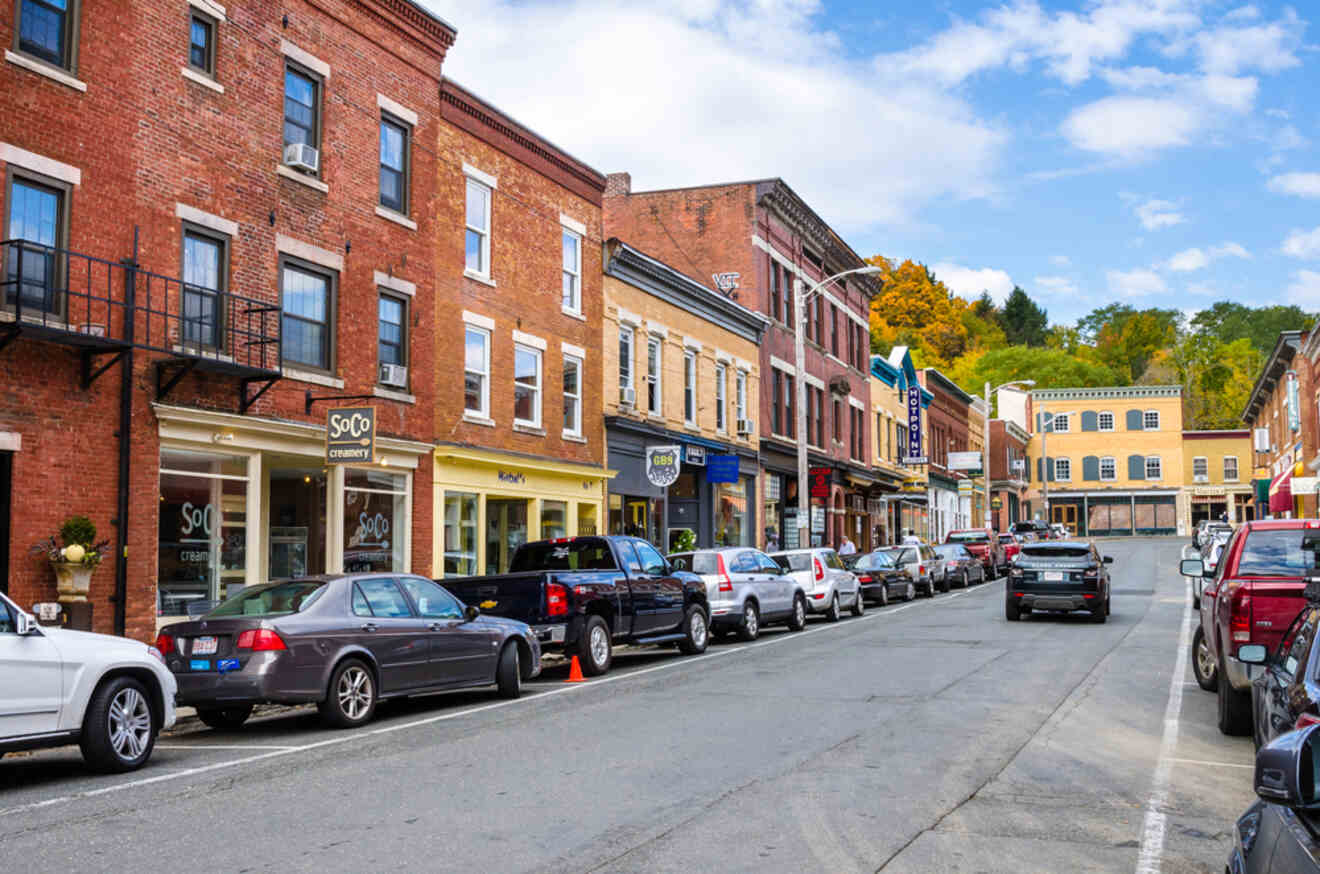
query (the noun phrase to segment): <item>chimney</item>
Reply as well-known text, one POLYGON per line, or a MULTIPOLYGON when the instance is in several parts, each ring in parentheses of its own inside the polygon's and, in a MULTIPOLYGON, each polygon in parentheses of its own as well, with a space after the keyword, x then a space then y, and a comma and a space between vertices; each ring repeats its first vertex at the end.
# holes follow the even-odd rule
POLYGON ((629 173, 625 172, 608 174, 606 180, 605 197, 617 196, 630 194, 631 190, 631 177, 629 173))

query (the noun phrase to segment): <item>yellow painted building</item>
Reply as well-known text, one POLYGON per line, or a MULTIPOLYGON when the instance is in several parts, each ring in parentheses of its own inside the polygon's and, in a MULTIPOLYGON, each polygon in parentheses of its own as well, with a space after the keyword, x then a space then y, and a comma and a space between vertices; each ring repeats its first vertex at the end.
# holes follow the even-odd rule
POLYGON ((907 391, 910 384, 920 388, 922 403, 919 418, 924 441, 929 441, 926 410, 932 397, 929 391, 921 387, 907 347, 894 347, 889 356, 871 355, 870 400, 874 423, 872 443, 873 469, 877 476, 883 510, 878 514, 883 520, 878 545, 899 543, 905 531, 911 530, 928 540, 930 527, 927 469, 925 465, 906 465, 901 461, 908 453, 908 426, 907 391))
POLYGON ((1215 520, 1225 517, 1232 523, 1254 519, 1254 505, 1251 481, 1253 454, 1249 429, 1212 431, 1183 431, 1183 498, 1187 506, 1187 517, 1192 525, 1204 518, 1215 520))
POLYGON ((1065 524, 1078 535, 1187 534, 1189 526, 1188 504, 1183 496, 1184 474, 1181 386, 1134 386, 1124 387, 1033 390, 1029 408, 1031 436, 1028 452, 1030 517, 1065 524))

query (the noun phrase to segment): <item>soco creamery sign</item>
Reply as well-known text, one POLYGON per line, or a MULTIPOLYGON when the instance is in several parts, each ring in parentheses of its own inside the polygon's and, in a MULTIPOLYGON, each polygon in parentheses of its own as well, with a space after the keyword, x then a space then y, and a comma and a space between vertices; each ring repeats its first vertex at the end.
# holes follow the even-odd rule
POLYGON ((332 409, 328 411, 326 450, 327 464, 371 464, 375 462, 375 407, 370 407, 332 409))

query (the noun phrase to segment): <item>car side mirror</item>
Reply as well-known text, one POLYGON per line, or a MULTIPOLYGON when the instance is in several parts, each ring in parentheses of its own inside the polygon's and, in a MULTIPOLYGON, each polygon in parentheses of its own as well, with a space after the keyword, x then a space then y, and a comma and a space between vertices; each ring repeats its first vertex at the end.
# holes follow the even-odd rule
POLYGON ((1315 740, 1318 725, 1312 725, 1304 729, 1283 734, 1261 748, 1256 757, 1254 787, 1257 795, 1263 800, 1295 809, 1315 808, 1320 800, 1320 796, 1314 774, 1315 740))
POLYGON ((473 621, 481 615, 481 612, 479 607, 475 605, 467 605, 464 611, 465 621, 469 622, 473 621))
POLYGON ((19 610, 16 613, 15 630, 18 636, 27 636, 39 633, 39 628, 34 617, 19 610))
POLYGON ((1245 664, 1260 665, 1265 664, 1268 659, 1268 650, 1264 645, 1258 644, 1247 644, 1238 648, 1237 659, 1245 664))
POLYGON ((1204 565, 1203 560, 1199 559, 1183 559, 1180 563, 1180 574, 1184 576, 1204 576, 1204 565))

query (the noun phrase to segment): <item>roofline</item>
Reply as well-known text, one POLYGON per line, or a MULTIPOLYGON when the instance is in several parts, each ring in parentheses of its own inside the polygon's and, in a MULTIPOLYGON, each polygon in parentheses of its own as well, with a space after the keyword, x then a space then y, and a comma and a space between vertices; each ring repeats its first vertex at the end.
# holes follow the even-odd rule
POLYGON ((712 183, 671 187, 667 188, 640 190, 633 190, 613 196, 626 196, 669 193, 681 191, 758 185, 763 183, 776 181, 774 176, 765 178, 716 183, 712 183))
POLYGON ((923 368, 923 372, 930 374, 940 382, 944 390, 958 397, 970 406, 973 401, 973 397, 958 386, 951 380, 936 368, 931 367, 923 368))
POLYGON ((1258 406, 1257 400, 1269 375, 1285 346, 1292 346, 1294 356, 1300 347, 1303 334, 1307 333, 1305 329, 1297 329, 1279 333, 1274 347, 1262 367, 1259 375, 1254 383, 1246 405, 1240 417, 1245 424, 1251 425, 1254 420, 1252 409, 1258 406))
POLYGON ((1185 430, 1181 433, 1184 438, 1197 439, 1231 438, 1237 438, 1250 439, 1251 433, 1250 429, 1225 429, 1221 430, 1185 430))

